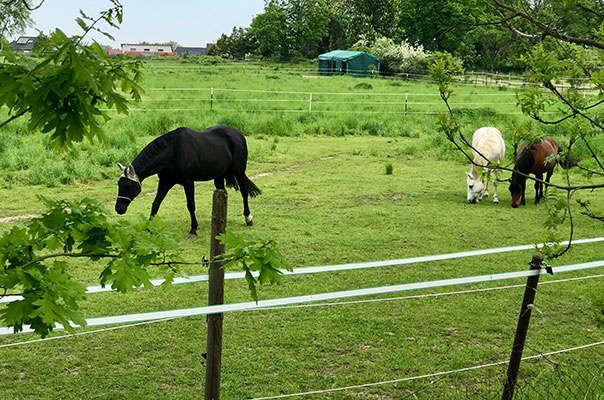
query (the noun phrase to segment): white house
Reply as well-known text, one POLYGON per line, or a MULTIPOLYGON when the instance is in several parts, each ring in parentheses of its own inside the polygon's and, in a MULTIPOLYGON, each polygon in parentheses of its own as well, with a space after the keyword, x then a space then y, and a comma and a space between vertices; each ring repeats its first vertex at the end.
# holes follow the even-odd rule
POLYGON ((137 55, 173 55, 177 54, 172 49, 171 45, 167 44, 136 44, 123 43, 121 46, 121 52, 126 54, 137 55))

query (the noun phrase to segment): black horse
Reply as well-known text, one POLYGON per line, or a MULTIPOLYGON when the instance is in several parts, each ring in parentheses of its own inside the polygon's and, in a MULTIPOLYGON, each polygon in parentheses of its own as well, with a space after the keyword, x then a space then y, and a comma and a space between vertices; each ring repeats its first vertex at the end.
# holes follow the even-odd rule
POLYGON ((195 238, 198 225, 195 215, 194 182, 214 179, 216 189, 224 189, 225 185, 240 190, 243 198, 244 214, 247 225, 252 225, 253 221, 248 204, 248 195, 254 197, 262 192, 246 175, 247 151, 246 140, 241 132, 229 126, 214 126, 200 132, 182 127, 160 136, 145 147, 127 168, 118 163, 123 172, 118 182, 119 187, 115 210, 120 215, 125 213, 130 203, 141 191, 141 184, 144 179, 155 174, 159 177, 158 190, 151 209, 151 216, 155 216, 167 193, 176 183, 184 187, 191 219, 191 228, 188 238, 195 238))

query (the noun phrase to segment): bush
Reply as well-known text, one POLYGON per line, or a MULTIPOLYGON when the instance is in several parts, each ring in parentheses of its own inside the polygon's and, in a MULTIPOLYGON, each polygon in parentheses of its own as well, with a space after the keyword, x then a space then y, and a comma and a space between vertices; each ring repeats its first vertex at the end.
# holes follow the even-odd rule
POLYGON ((425 60, 426 63, 423 70, 427 71, 427 66, 435 62, 436 60, 441 59, 445 62, 445 67, 451 70, 453 75, 460 75, 464 72, 463 63, 461 59, 452 55, 451 53, 445 51, 443 52, 435 52, 429 55, 425 60))
POLYGON ((427 60, 429 53, 423 50, 423 46, 414 47, 405 41, 397 45, 393 40, 385 37, 381 37, 375 41, 371 47, 371 54, 379 57, 384 71, 395 73, 408 73, 423 74, 426 70, 427 60))
POLYGON ((357 89, 363 89, 368 90, 373 89, 373 86, 370 84, 366 82, 362 82, 357 84, 352 88, 357 89))
POLYGON ((393 173, 393 164, 391 163, 386 163, 385 168, 387 176, 388 175, 392 175, 393 173))
POLYGON ((180 63, 187 64, 211 65, 213 65, 229 63, 229 61, 219 56, 205 55, 207 56, 191 56, 187 55, 185 56, 181 56, 179 60, 180 63))
POLYGON ((383 130, 383 127, 381 122, 373 121, 368 121, 362 124, 362 131, 367 133, 372 136, 380 136, 383 130))
POLYGON ((33 166, 29 172, 27 183, 33 185, 44 185, 47 187, 56 187, 61 184, 71 184, 74 180, 74 176, 67 170, 66 165, 58 163, 53 163, 46 165, 41 164, 33 166))

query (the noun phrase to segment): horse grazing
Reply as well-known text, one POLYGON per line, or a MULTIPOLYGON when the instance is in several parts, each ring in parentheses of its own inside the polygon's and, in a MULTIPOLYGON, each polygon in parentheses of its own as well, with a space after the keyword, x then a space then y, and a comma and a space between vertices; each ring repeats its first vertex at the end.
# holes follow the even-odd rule
POLYGON ((543 185, 542 181, 544 172, 546 175, 545 182, 549 183, 551 177, 557 160, 546 160, 553 155, 557 155, 562 151, 554 139, 550 137, 546 137, 542 142, 533 144, 528 149, 525 142, 522 144, 516 156, 516 160, 509 188, 512 195, 512 207, 525 206, 525 192, 527 175, 534 174, 539 181, 535 181, 535 192, 536 190, 535 204, 537 205, 543 197, 543 185))
POLYGON ((215 126, 199 132, 188 128, 182 127, 167 133, 155 139, 143 149, 128 167, 118 164, 122 170, 122 174, 118 181, 118 193, 115 209, 118 214, 124 214, 132 200, 141 193, 141 182, 148 177, 157 174, 159 178, 157 193, 151 208, 151 217, 156 215, 161 204, 170 189, 176 184, 183 186, 191 219, 191 227, 188 237, 195 238, 198 225, 195 214, 194 182, 214 179, 214 184, 217 189, 224 189, 226 185, 242 192, 245 220, 247 225, 253 225, 253 220, 248 205, 248 195, 254 197, 262 192, 246 175, 247 151, 246 140, 241 132, 229 126, 215 126))
MULTIPOLYGON (((476 204, 482 199, 483 195, 489 198, 488 187, 489 176, 493 173, 491 169, 486 166, 493 161, 501 162, 505 155, 505 144, 500 131, 493 127, 484 127, 474 131, 472 143, 473 161, 472 170, 467 174, 467 201, 471 204, 476 204), (487 168, 486 175, 486 181, 484 184, 481 176, 478 172, 480 167, 487 168)), ((493 179, 494 194, 493 195, 493 203, 499 203, 497 191, 497 178, 493 179)))

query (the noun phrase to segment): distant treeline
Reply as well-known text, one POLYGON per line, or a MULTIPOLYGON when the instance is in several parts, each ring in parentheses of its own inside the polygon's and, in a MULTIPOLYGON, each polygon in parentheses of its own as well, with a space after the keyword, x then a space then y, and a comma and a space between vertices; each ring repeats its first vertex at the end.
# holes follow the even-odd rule
MULTIPOLYGON (((408 47, 428 53, 446 52, 461 60, 466 70, 502 71, 522 70, 518 57, 533 45, 533 38, 516 34, 526 28, 521 22, 503 20, 489 0, 267 0, 263 12, 255 16, 249 27, 234 27, 230 35, 224 34, 210 50, 209 54, 235 59, 243 59, 250 56, 283 60, 314 58, 319 54, 336 49, 371 50, 378 41, 387 39, 402 49, 408 47)), ((596 13, 590 12, 589 3, 596 0, 583 0, 584 7, 567 8, 562 0, 523 1, 510 1, 554 26, 561 32, 570 36, 591 37, 602 21, 596 13)), ((388 69, 388 62, 383 66, 388 69)))

